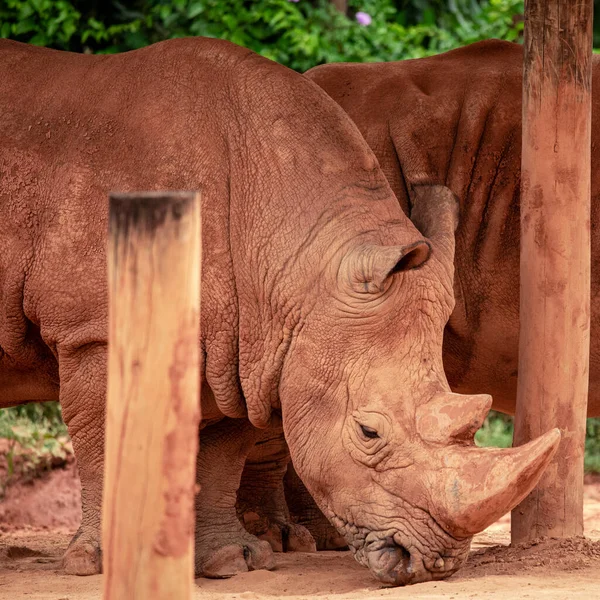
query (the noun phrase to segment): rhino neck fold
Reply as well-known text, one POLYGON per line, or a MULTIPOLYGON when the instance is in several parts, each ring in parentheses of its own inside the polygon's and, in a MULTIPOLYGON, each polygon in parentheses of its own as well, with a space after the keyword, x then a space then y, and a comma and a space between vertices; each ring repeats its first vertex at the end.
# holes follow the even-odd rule
POLYGON ((378 244, 405 244, 421 236, 401 210, 373 154, 356 128, 342 110, 313 83, 293 72, 256 56, 250 56, 237 69, 231 88, 232 125, 227 133, 231 179, 229 228, 237 299, 239 304, 239 375, 251 421, 258 426, 265 426, 273 406, 279 406, 278 391, 281 370, 295 332, 309 313, 313 296, 324 293, 330 283, 327 279, 332 262, 339 259, 340 250, 368 237, 378 244))

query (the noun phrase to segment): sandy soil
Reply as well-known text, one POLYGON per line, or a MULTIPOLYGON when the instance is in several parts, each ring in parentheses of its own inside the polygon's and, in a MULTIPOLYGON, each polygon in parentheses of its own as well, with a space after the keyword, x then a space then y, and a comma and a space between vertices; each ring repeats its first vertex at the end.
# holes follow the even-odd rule
MULTIPOLYGON (((550 540, 543 543, 514 548, 507 547, 510 535, 510 520, 508 515, 477 537, 467 565, 450 580, 392 589, 382 587, 371 578, 367 570, 359 566, 348 553, 325 552, 316 554, 277 554, 277 568, 270 572, 252 572, 227 580, 197 580, 194 598, 205 600, 270 600, 277 598, 296 600, 318 596, 319 600, 364 600, 392 598, 431 599, 485 599, 489 598, 524 599, 548 598, 557 600, 600 599, 600 478, 586 484, 585 521, 587 539, 571 541, 550 540)), ((78 483, 73 463, 62 469, 57 469, 32 482, 19 482, 9 487, 0 507, 0 600, 97 600, 101 598, 102 577, 69 577, 60 573, 60 557, 77 525, 78 483)))

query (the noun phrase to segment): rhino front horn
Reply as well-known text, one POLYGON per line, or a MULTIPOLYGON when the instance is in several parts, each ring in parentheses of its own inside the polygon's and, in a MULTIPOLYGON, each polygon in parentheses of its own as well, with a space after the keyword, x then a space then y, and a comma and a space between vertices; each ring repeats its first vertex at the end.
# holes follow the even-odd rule
POLYGON ((452 446, 444 451, 444 467, 441 471, 442 478, 438 482, 437 489, 439 493, 436 504, 437 513, 436 517, 442 526, 455 538, 467 538, 481 532, 524 499, 535 486, 559 445, 561 437, 559 429, 554 429, 520 447, 505 449, 452 446))

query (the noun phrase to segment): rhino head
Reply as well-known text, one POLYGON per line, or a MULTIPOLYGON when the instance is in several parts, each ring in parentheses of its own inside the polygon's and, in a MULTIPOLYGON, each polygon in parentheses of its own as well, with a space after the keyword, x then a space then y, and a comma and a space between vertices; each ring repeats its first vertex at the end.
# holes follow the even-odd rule
POLYGON ((384 583, 400 585, 448 577, 464 563, 472 538, 521 501, 535 485, 559 444, 560 434, 556 429, 524 446, 510 449, 476 448, 473 439, 491 406, 490 395, 463 396, 451 392, 442 366, 442 338, 445 325, 454 306, 453 289, 454 234, 458 218, 455 198, 447 188, 424 186, 413 190, 412 220, 417 227, 407 230, 406 243, 392 246, 358 241, 331 265, 331 277, 292 344, 281 376, 280 391, 284 427, 294 466, 320 508, 347 541, 357 560, 384 583))

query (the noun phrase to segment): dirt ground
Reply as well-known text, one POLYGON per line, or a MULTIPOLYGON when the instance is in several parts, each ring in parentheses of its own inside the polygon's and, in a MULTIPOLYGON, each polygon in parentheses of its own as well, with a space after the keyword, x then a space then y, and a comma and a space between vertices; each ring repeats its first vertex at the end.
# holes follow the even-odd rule
MULTIPOLYGON (((585 489, 585 528, 587 539, 568 541, 551 540, 538 544, 513 548, 507 547, 510 537, 510 516, 506 516, 475 539, 468 564, 448 581, 425 583, 405 588, 385 588, 373 580, 367 570, 357 564, 348 552, 324 552, 316 554, 277 554, 277 568, 270 572, 252 572, 227 580, 197 579, 194 600, 297 600, 317 597, 321 600, 364 600, 394 598, 429 599, 551 599, 561 600, 600 599, 600 478, 588 479, 585 489)), ((70 577, 60 573, 60 556, 78 525, 79 483, 74 465, 70 462, 63 469, 55 469, 43 477, 10 485, 0 506, 0 600, 97 600, 101 598, 102 576, 70 577)))

